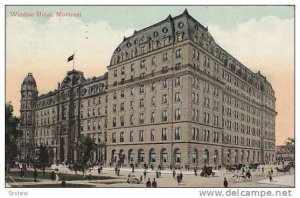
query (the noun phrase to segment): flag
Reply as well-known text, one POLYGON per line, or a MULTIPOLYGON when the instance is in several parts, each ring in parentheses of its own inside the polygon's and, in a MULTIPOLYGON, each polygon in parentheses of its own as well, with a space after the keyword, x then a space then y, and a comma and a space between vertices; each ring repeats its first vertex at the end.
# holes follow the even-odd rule
POLYGON ((74 55, 76 54, 74 54, 70 56, 67 61, 68 62, 74 59, 74 55))

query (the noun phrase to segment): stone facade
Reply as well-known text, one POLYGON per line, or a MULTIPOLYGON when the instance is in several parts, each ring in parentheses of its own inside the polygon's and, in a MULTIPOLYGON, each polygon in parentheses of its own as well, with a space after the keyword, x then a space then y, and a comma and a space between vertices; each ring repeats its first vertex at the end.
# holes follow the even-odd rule
POLYGON ((275 105, 276 97, 271 85, 260 72, 254 73, 247 68, 217 44, 208 30, 199 23, 185 11, 181 15, 174 17, 168 16, 165 20, 139 31, 135 31, 133 35, 123 40, 113 53, 107 74, 98 78, 85 80, 82 73, 78 71, 71 71, 58 89, 46 95, 37 97, 32 108, 35 122, 30 130, 23 125, 23 130, 35 131, 33 138, 37 145, 45 142, 45 138, 54 142, 51 146, 56 149, 54 158, 60 162, 65 161, 72 162, 76 161, 76 150, 73 146, 79 133, 93 136, 100 148, 95 154, 95 161, 111 164, 118 163, 125 165, 134 164, 138 166, 149 165, 168 167, 173 166, 193 167, 198 166, 256 162, 261 163, 272 163, 275 159, 275 105), (100 122, 99 127, 94 127, 94 122, 100 122), (47 117, 55 120, 48 124, 47 117), (74 78, 80 80, 73 82, 74 78))

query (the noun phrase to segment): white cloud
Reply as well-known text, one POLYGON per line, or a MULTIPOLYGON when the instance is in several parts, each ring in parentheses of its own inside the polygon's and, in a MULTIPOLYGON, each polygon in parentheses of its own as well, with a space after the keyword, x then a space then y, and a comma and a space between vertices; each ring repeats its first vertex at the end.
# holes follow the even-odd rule
MULTIPOLYGON (((248 67, 249 67, 256 71, 266 69, 266 70, 277 69, 286 69, 290 71, 293 70, 294 52, 294 19, 282 19, 272 16, 267 16, 260 19, 259 21, 252 19, 244 23, 239 24, 235 29, 227 30, 215 25, 209 25, 209 30, 214 37, 217 43, 248 67)), ((268 75, 272 79, 276 76, 268 75)))

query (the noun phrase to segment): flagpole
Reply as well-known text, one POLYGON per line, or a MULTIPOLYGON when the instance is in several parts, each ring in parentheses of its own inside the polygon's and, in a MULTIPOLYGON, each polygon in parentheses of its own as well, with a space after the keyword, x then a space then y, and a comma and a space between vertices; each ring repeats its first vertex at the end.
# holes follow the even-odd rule
POLYGON ((73 69, 74 71, 74 67, 75 57, 75 52, 74 50, 73 61, 73 69))

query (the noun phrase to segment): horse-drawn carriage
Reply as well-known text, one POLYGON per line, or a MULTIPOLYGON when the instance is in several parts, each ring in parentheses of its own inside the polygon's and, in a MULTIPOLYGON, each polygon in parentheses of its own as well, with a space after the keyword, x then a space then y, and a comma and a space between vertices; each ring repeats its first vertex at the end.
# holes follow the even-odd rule
POLYGON ((213 168, 212 167, 208 167, 204 166, 202 169, 201 174, 200 172, 200 176, 204 177, 213 176, 215 175, 215 172, 213 172, 213 168))
POLYGON ((277 174, 281 173, 279 174, 286 174, 288 172, 289 174, 291 170, 291 166, 289 165, 285 165, 287 166, 283 166, 283 168, 280 168, 276 167, 277 173, 277 174))

